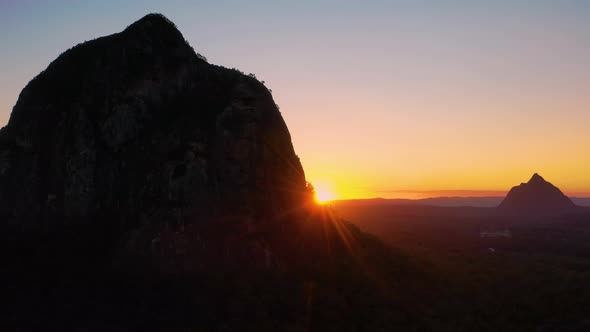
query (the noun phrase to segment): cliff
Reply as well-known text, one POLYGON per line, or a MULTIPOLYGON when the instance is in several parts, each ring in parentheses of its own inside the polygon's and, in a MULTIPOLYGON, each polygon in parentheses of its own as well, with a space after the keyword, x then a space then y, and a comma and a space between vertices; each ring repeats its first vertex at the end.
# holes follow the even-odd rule
POLYGON ((237 71, 210 64, 192 49, 172 22, 158 14, 149 14, 119 33, 80 44, 64 52, 23 89, 13 110, 8 125, 0 130, 0 217, 10 225, 25 229, 54 230, 60 227, 103 224, 124 231, 150 223, 178 225, 205 223, 229 216, 238 216, 246 223, 255 223, 272 218, 301 204, 306 186, 303 169, 294 151, 288 129, 268 89, 254 78, 237 71))

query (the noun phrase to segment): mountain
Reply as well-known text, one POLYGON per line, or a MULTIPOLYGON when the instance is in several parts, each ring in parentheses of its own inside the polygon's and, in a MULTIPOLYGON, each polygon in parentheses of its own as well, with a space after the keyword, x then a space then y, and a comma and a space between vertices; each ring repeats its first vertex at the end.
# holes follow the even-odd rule
POLYGON ((268 89, 252 75, 210 64, 190 46, 172 22, 158 14, 149 14, 118 33, 80 44, 64 52, 22 90, 8 123, 0 132, 0 217, 12 225, 35 230, 98 225, 126 232, 139 226, 157 223, 173 226, 204 223, 210 220, 239 217, 241 222, 258 223, 301 205, 306 189, 304 172, 292 145, 289 131, 268 89))
POLYGON ((498 208, 502 212, 510 214, 538 215, 538 216, 558 214, 574 210, 576 206, 573 202, 556 187, 545 180, 539 174, 535 173, 527 183, 522 183, 518 186, 513 187, 501 203, 498 208))
POLYGON ((252 75, 210 64, 190 47, 173 23, 160 14, 150 14, 118 33, 77 45, 63 53, 22 90, 6 127, 0 129, 0 255, 4 272, 0 276, 6 305, 2 307, 1 331, 35 331, 39 330, 86 331, 122 330, 129 331, 345 331, 352 327, 403 329, 409 319, 419 325, 421 318, 410 302, 394 299, 388 295, 425 298, 429 291, 416 281, 425 276, 416 265, 340 218, 336 218, 328 208, 313 204, 313 193, 292 145, 289 131, 268 89, 252 75))

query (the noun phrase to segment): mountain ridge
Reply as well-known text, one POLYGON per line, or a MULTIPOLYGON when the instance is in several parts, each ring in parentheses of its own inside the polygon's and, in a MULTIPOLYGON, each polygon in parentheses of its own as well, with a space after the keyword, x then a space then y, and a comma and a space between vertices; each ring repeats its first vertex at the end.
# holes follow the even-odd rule
MULTIPOLYGON (((482 196, 466 197, 460 196, 456 197, 450 196, 443 196, 439 197, 435 197, 416 199, 386 198, 378 198, 346 199, 338 199, 331 202, 373 201, 377 200, 386 201, 392 204, 405 204, 424 205, 458 207, 498 207, 505 197, 506 196, 482 196)), ((583 207, 590 207, 590 197, 568 197, 573 201, 575 205, 583 207)))

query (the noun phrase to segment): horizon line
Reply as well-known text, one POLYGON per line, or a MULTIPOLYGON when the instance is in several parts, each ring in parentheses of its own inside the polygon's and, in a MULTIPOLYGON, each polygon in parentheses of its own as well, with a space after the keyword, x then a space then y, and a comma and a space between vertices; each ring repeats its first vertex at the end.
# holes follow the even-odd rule
MULTIPOLYGON (((376 196, 352 197, 335 198, 334 200, 370 199, 390 199, 411 200, 415 200, 439 198, 504 198, 510 190, 422 190, 381 190, 379 191, 375 191, 376 196)), ((568 198, 590 198, 590 192, 582 191, 571 191, 567 192, 563 192, 568 198)))

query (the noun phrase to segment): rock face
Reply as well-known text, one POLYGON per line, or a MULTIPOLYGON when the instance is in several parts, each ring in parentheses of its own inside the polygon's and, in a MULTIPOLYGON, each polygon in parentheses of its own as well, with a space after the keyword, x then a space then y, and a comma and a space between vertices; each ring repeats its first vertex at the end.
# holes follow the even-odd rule
POLYGON ((570 211, 576 208, 575 204, 556 187, 550 183, 546 181, 539 175, 536 172, 527 183, 523 183, 518 186, 513 187, 499 206, 499 210, 506 213, 532 215, 548 215, 570 211))
POLYGON ((64 226, 107 223, 126 230, 144 223, 203 223, 218 217, 238 215, 254 223, 288 211, 301 202, 306 185, 303 169, 294 151, 288 130, 268 89, 253 77, 240 72, 209 64, 189 46, 174 24, 161 15, 150 14, 118 33, 80 44, 63 53, 23 89, 7 126, 0 130, 0 216, 6 223, 23 228, 44 229, 64 226))

